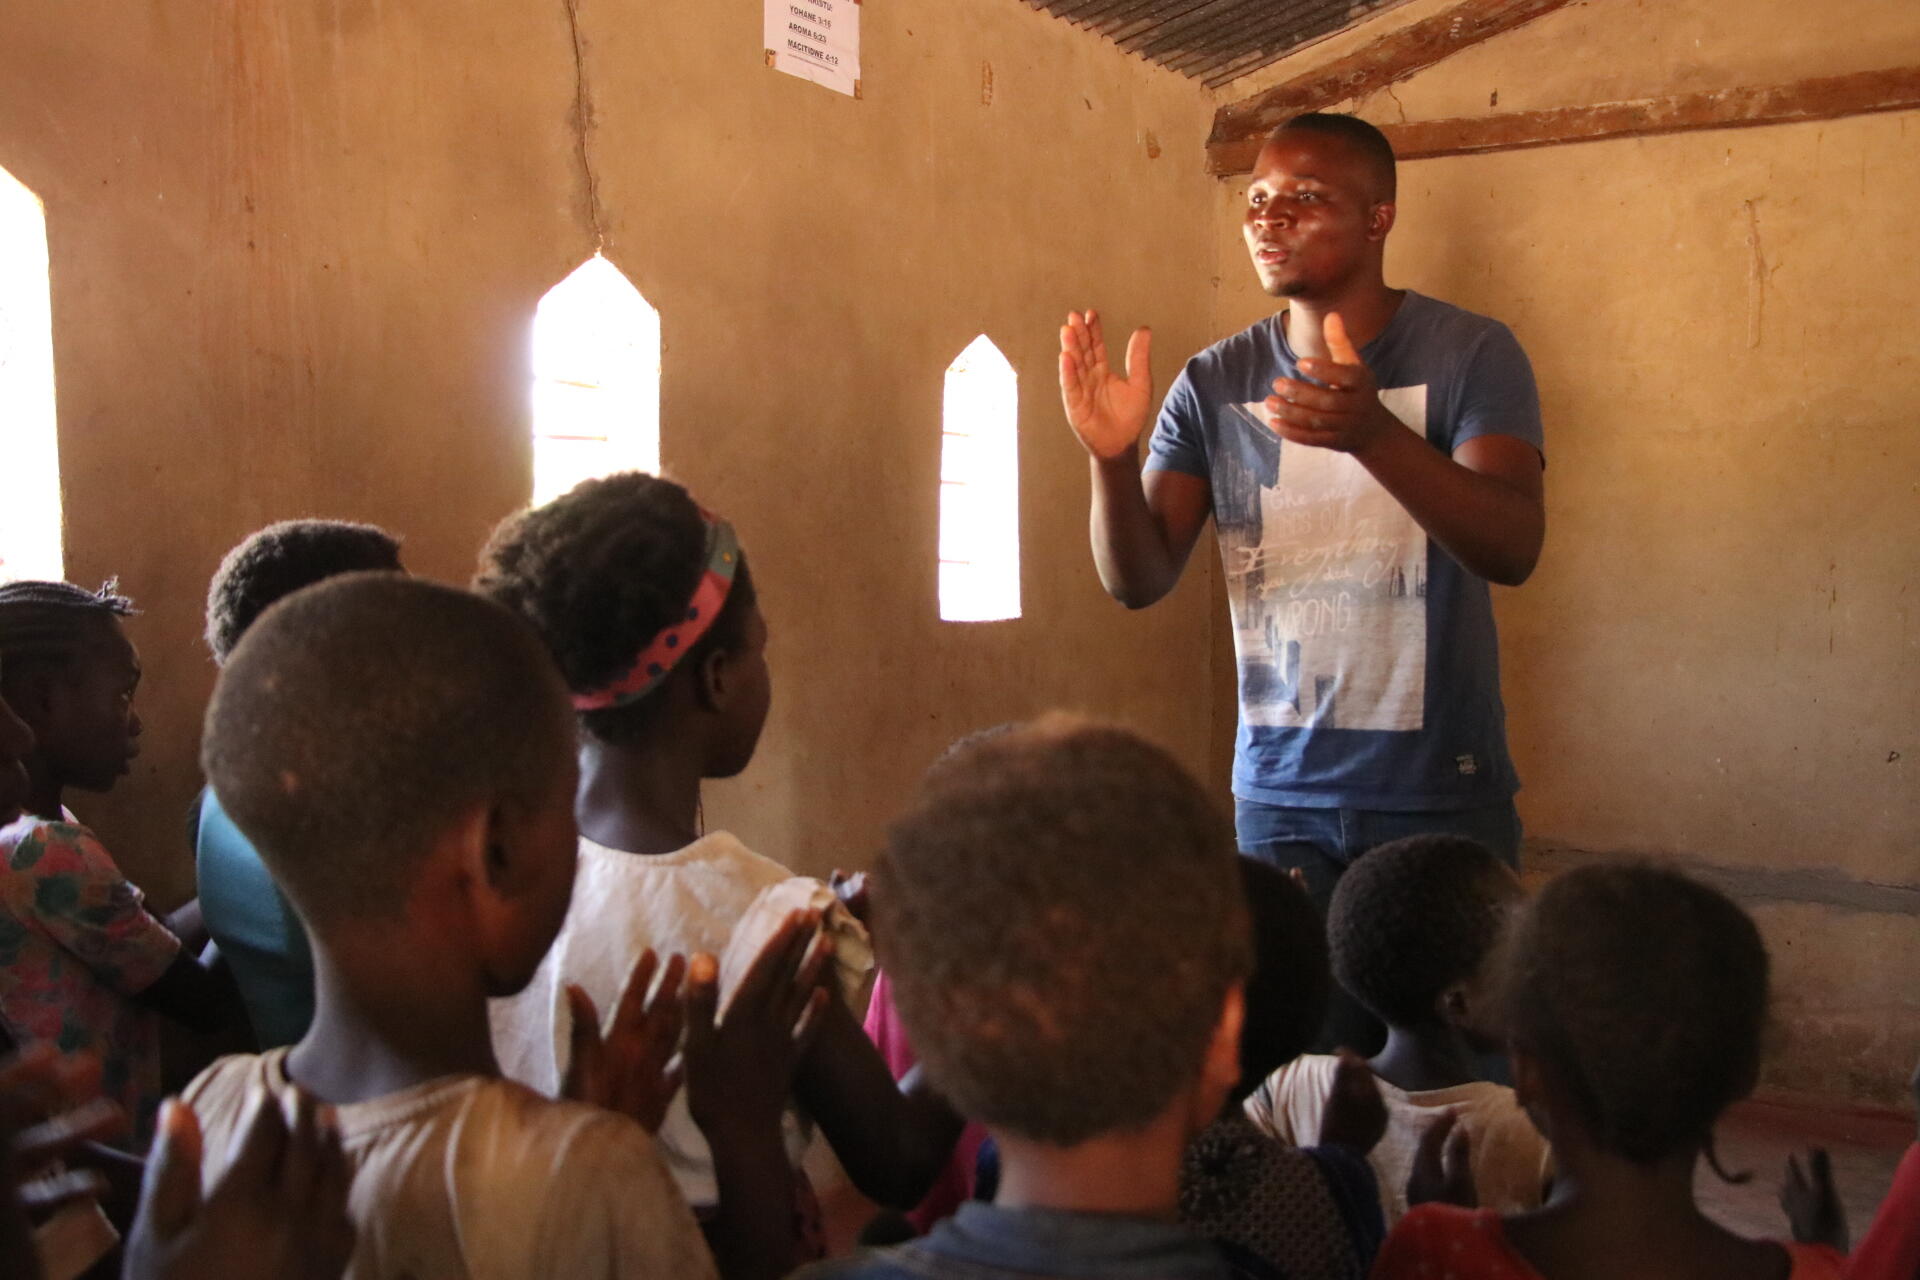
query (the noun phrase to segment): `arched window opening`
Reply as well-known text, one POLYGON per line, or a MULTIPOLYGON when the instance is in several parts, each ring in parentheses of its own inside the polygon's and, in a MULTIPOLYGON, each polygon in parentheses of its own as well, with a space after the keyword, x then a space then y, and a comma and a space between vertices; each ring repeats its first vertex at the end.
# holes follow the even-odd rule
POLYGON ((532 331, 533 504, 541 504, 568 491, 582 480, 623 470, 659 471, 660 315, 613 264, 597 253, 544 295, 536 309, 532 331))
POLYGON ((939 521, 939 616, 946 621, 989 621, 1013 619, 1021 616, 1018 509, 1017 377, 1010 363, 984 334, 965 347, 945 375, 939 521))
POLYGON ((64 577, 61 503, 50 303, 49 259, 44 210, 36 195, 0 168, 0 476, 6 476, 6 499, 0 503, 0 579, 64 577))

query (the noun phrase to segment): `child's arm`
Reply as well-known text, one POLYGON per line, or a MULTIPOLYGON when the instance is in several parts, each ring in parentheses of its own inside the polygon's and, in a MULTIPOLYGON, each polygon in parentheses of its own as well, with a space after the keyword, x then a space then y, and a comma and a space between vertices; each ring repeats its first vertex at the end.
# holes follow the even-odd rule
POLYGON ((35 891, 36 923, 52 939, 90 969, 104 983, 129 998, 202 1032, 217 1030, 242 1013, 236 990, 221 983, 146 906, 143 894, 125 878, 107 850, 87 828, 69 823, 46 823, 28 838, 40 844, 31 861, 31 873, 39 882, 35 891))
POLYGON ((133 996, 137 1002, 200 1033, 218 1032, 244 1013, 237 990, 229 974, 204 964, 184 945, 157 980, 133 996))
POLYGON ((1386 1132, 1389 1116, 1376 1079, 1365 1061, 1350 1050, 1341 1050, 1323 1111, 1318 1141, 1321 1145, 1334 1144, 1346 1146, 1363 1155, 1372 1152, 1386 1132))
POLYGON ((172 933, 181 940, 183 948, 197 954, 201 954, 212 939, 205 925, 200 899, 196 896, 166 915, 164 922, 172 933))
POLYGON ((793 1085, 796 1097, 821 1128, 858 1191, 881 1205, 906 1210, 923 1199, 951 1154, 965 1122, 916 1072, 897 1086, 882 1057, 843 1003, 835 1000, 826 1005, 817 1042, 801 1062, 793 1085))
POLYGON ((818 912, 794 912, 777 929, 730 994, 724 1018, 717 1018, 720 968, 712 955, 695 956, 688 973, 686 1065, 689 1108, 712 1151, 719 1201, 717 1213, 703 1225, 724 1280, 777 1280, 808 1260, 798 1223, 797 1183, 783 1143, 781 1126, 797 1060, 805 1052, 829 995, 818 980, 829 953, 825 937, 817 934, 818 912))

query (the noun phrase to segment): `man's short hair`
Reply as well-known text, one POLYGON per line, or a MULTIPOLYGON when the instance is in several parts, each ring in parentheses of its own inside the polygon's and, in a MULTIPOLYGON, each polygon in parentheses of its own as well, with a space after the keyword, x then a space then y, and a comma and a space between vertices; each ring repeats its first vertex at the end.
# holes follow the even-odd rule
POLYGON ((334 520, 302 519, 275 523, 252 534, 228 552, 211 580, 206 609, 206 641, 216 663, 223 663, 248 627, 273 603, 299 589, 347 572, 401 570, 398 539, 374 525, 334 520))
POLYGON ((392 916, 402 907, 424 853, 453 823, 502 797, 535 805, 570 757, 573 720, 563 686, 535 633, 508 610, 464 591, 386 572, 336 576, 272 605, 249 629, 223 668, 205 718, 201 764, 221 802, 311 925, 344 915, 392 916))
POLYGON ((1276 128, 1269 137, 1291 130, 1302 130, 1337 137, 1348 143, 1367 163, 1374 174, 1381 202, 1393 202, 1397 197, 1397 163, 1391 144, 1379 128, 1359 117, 1337 113, 1312 112, 1296 116, 1276 128))
POLYGON ((1449 987, 1475 977, 1496 945, 1520 892, 1516 876, 1486 846, 1463 836, 1425 833, 1390 842, 1361 855, 1341 877, 1329 908, 1328 925, 1334 975, 1357 1000, 1388 1024, 1403 1027, 1424 1025, 1438 1017, 1437 1000, 1449 987))
POLYGON ((1230 828, 1204 791, 1166 752, 1124 729, 1052 715, 952 754, 930 772, 910 810, 894 824, 873 873, 875 935, 904 1022, 931 1079, 964 1115, 1032 1140, 1064 1146, 1147 1123, 1196 1077, 1228 991, 1250 968, 1248 929, 1230 828))

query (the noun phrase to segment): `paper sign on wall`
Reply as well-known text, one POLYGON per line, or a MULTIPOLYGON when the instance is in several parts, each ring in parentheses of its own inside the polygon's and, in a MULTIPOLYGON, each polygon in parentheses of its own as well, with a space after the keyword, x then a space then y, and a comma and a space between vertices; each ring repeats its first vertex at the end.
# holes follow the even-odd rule
POLYGON ((860 97, 859 44, 859 0, 765 0, 764 37, 767 65, 854 97, 860 97))

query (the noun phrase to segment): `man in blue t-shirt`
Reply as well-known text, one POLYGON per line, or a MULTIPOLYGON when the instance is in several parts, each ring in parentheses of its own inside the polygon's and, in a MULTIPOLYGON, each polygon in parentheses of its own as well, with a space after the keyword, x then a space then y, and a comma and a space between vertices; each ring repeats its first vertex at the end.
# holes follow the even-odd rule
MULTIPOLYGON (((1131 335, 1124 376, 1110 367, 1097 315, 1072 313, 1062 331, 1061 384, 1068 420, 1091 456, 1093 554, 1104 586, 1130 609, 1153 604, 1175 586, 1205 520, 1215 518, 1232 614, 1239 675, 1240 719, 1232 784, 1242 851, 1302 872, 1323 909, 1344 866, 1377 843, 1426 830, 1480 838, 1511 864, 1518 860, 1517 778, 1506 748, 1489 582, 1517 586, 1532 572, 1544 537, 1542 422, 1530 365, 1505 325, 1383 282, 1383 249, 1396 215, 1392 148, 1376 128, 1351 116, 1309 114, 1276 129, 1259 155, 1248 190, 1244 234, 1261 285, 1287 308, 1191 358, 1162 404, 1143 475, 1137 449, 1152 407, 1148 331, 1131 335)), ((1379 1031, 1356 1006, 1339 1000, 1329 1033, 1371 1053, 1379 1031)))

